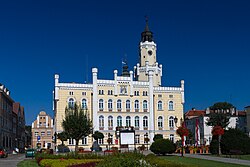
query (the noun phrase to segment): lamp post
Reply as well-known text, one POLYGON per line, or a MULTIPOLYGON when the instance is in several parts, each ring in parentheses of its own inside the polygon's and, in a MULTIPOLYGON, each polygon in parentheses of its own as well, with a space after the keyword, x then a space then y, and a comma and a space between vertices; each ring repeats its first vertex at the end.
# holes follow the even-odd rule
POLYGON ((178 118, 175 116, 174 121, 176 128, 177 126, 178 118))

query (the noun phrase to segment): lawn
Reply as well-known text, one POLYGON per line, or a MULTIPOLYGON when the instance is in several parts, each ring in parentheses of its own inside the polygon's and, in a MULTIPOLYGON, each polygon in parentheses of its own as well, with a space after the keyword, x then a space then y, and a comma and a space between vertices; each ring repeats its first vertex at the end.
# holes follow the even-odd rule
MULTIPOLYGON (((250 160, 250 155, 230 155, 232 156, 226 155, 222 155, 219 157, 228 158, 232 158, 246 160, 250 160)), ((216 155, 211 155, 214 156, 218 156, 216 155)))
POLYGON ((36 161, 34 160, 24 160, 20 162, 17 164, 17 167, 39 167, 36 161))
POLYGON ((213 161, 200 159, 192 158, 183 157, 175 156, 161 156, 163 157, 159 157, 170 161, 171 161, 183 163, 183 164, 199 166, 204 167, 213 167, 211 166, 218 167, 246 167, 243 165, 239 165, 235 164, 225 163, 213 161))

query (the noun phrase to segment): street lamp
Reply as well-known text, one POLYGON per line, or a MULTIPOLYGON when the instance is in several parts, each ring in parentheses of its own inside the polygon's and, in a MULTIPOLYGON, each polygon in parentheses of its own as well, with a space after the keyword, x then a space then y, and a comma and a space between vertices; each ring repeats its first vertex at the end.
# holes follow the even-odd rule
POLYGON ((177 126, 178 118, 175 116, 174 120, 175 124, 176 128, 177 126))

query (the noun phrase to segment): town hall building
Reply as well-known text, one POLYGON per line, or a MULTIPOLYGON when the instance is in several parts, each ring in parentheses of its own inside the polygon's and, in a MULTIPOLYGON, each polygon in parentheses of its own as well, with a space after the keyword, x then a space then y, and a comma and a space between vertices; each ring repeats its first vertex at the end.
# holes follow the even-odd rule
MULTIPOLYGON (((128 71, 128 67, 126 63, 123 67, 122 74, 118 76, 118 70, 114 70, 113 76, 113 80, 102 79, 98 78, 98 68, 92 68, 92 84, 78 83, 65 83, 60 81, 58 73, 55 76, 54 99, 54 110, 55 132, 59 133, 63 131, 62 122, 65 115, 65 107, 73 106, 75 103, 80 104, 83 109, 88 109, 89 114, 93 124, 94 131, 100 131, 105 135, 104 139, 98 142, 104 149, 107 144, 107 139, 110 138, 113 146, 119 147, 119 137, 116 133, 117 127, 131 128, 135 130, 134 140, 135 144, 139 146, 143 144, 151 144, 155 134, 162 134, 164 138, 168 138, 174 142, 180 139, 176 132, 177 127, 179 126, 183 118, 184 92, 184 80, 180 80, 180 85, 175 87, 166 87, 162 85, 163 66, 157 62, 157 45, 153 38, 153 34, 149 29, 147 21, 145 29, 141 34, 141 40, 139 46, 139 62, 134 66, 133 71, 128 71), (148 137, 149 141, 144 140, 148 137)), ((90 135, 83 138, 79 143, 79 147, 90 148, 94 139, 90 135)), ((68 139, 67 146, 74 146, 75 142, 74 139, 68 139)), ((59 139, 56 144, 61 144, 59 139)))

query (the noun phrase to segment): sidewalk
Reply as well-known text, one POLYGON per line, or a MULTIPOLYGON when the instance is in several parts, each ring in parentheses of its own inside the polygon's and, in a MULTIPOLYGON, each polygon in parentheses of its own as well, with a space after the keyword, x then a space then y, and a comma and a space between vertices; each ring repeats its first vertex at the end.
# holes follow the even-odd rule
MULTIPOLYGON (((216 161, 220 162, 229 163, 235 164, 242 165, 250 166, 250 161, 248 160, 244 160, 232 158, 228 158, 218 157, 206 155, 198 154, 184 154, 184 157, 195 158, 209 160, 216 161)), ((180 156, 180 154, 177 155, 180 156)))

